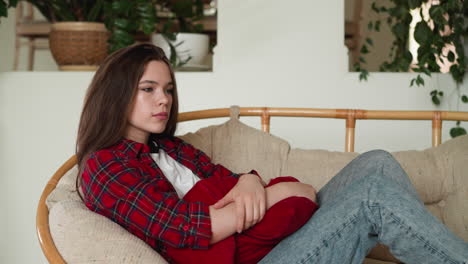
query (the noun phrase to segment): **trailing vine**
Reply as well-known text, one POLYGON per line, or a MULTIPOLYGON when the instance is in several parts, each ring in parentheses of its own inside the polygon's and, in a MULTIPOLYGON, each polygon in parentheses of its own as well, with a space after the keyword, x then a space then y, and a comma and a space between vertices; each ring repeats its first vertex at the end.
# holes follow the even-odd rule
MULTIPOLYGON (((404 72, 418 72, 417 76, 411 80, 410 86, 424 86, 425 82, 423 76, 430 77, 432 72, 441 72, 440 63, 451 63, 449 72, 456 84, 457 92, 462 103, 468 103, 468 96, 460 92, 460 86, 463 82, 467 68, 467 60, 464 50, 464 39, 468 34, 468 27, 466 21, 468 21, 468 1, 460 0, 390 0, 390 5, 378 5, 379 0, 375 0, 371 6, 372 11, 378 14, 378 19, 370 21, 367 26, 369 32, 380 32, 381 22, 387 23, 394 38, 388 56, 389 60, 383 62, 379 67, 379 71, 404 72), (423 4, 431 4, 428 15, 424 15, 423 8, 420 9, 421 21, 417 23, 414 32, 414 39, 419 45, 417 52, 417 63, 413 63, 413 56, 409 50, 410 28, 412 17, 410 10, 422 7, 423 4), (453 49, 447 49, 451 45, 453 49)), ((355 70, 360 72, 359 80, 367 80, 369 73, 365 67, 366 63, 365 56, 371 52, 373 45, 372 37, 367 37, 361 46, 359 60, 354 66, 355 70)), ((440 105, 444 95, 442 91, 435 89, 430 94, 432 102, 436 105, 440 105)), ((466 130, 460 126, 460 121, 457 121, 456 126, 450 130, 450 135, 454 137, 467 134, 466 130)))

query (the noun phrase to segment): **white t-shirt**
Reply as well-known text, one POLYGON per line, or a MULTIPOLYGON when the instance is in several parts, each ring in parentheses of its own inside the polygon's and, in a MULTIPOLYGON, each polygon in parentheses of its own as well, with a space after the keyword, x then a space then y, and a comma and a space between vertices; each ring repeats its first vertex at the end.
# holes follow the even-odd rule
MULTIPOLYGON (((183 165, 176 161, 166 153, 163 149, 159 148, 159 153, 151 153, 152 158, 157 164, 162 171, 164 175, 169 181, 172 184, 178 195, 180 199, 201 179, 196 175, 189 169, 183 165)), ((157 146, 156 142, 152 143, 157 146)))

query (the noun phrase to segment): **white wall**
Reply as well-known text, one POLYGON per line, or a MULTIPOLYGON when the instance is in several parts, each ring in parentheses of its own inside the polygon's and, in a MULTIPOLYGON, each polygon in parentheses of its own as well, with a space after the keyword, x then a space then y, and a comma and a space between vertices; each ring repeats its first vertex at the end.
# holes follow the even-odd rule
MULTIPOLYGON (((182 111, 229 106, 235 104, 243 106, 305 107, 328 108, 353 108, 383 110, 456 110, 454 100, 447 101, 439 108, 434 107, 430 101, 429 92, 435 88, 444 90, 448 96, 455 86, 448 75, 436 75, 428 81, 425 88, 408 87, 413 74, 373 73, 368 82, 359 82, 357 73, 347 73, 347 52, 343 42, 343 1, 319 1, 297 0, 288 1, 251 0, 229 1, 219 1, 218 34, 218 45, 215 50, 214 73, 178 73, 176 77, 179 85, 182 111)), ((39 72, 0 73, 0 172, 3 191, 0 195, 4 214, 0 221, 2 233, 0 257, 0 263, 30 263, 45 262, 35 235, 35 213, 38 200, 43 187, 54 172, 73 153, 77 126, 84 94, 93 73, 39 72)), ((431 122, 359 121, 357 125, 356 151, 360 152, 374 148, 383 148, 388 150, 423 149, 430 146, 431 122)), ((343 150, 345 121, 341 120, 312 120, 294 119, 290 120, 272 119, 272 133, 287 139, 296 147, 343 150)), ((2 20, 0 27, 0 39, 11 38, 11 24, 2 20)), ((12 47, 6 48, 0 45, 0 65, 4 66, 3 58, 12 52, 12 47)), ((207 123, 197 122, 196 126, 182 125, 180 133, 207 123)), ((443 142, 449 138, 447 131, 452 122, 444 125, 443 142)), ((259 126, 258 119, 248 118, 246 122, 259 126)), ((467 93, 467 84, 461 88, 467 93)), ((460 110, 468 111, 465 104, 460 110)))

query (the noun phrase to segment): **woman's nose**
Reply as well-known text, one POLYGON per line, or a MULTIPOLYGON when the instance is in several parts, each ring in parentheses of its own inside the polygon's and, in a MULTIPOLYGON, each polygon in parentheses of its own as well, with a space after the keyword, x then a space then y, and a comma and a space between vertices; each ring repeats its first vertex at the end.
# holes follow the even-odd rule
POLYGON ((169 95, 164 92, 160 92, 157 96, 157 100, 156 100, 158 104, 167 104, 169 101, 169 95))

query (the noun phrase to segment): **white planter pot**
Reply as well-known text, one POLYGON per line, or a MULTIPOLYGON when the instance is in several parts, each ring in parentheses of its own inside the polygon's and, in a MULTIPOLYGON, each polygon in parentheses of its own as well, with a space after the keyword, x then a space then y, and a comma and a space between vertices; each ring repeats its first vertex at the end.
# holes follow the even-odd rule
MULTIPOLYGON (((189 61, 180 68, 190 68, 204 70, 209 69, 210 65, 206 61, 209 50, 209 36, 204 34, 190 33, 178 33, 175 41, 171 41, 176 50, 178 62, 184 61, 191 57, 189 61)), ((164 51, 167 57, 170 58, 171 54, 170 46, 164 37, 160 34, 154 34, 152 37, 152 42, 157 46, 161 47, 164 51)))

